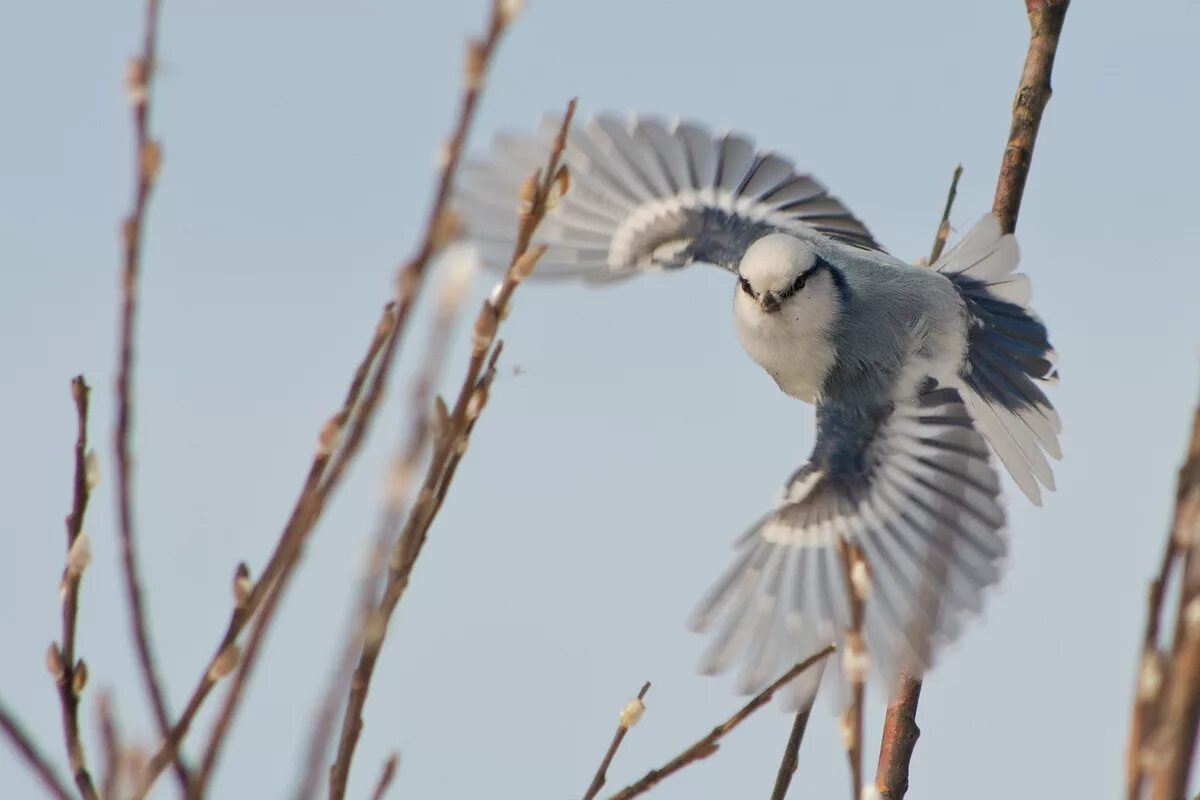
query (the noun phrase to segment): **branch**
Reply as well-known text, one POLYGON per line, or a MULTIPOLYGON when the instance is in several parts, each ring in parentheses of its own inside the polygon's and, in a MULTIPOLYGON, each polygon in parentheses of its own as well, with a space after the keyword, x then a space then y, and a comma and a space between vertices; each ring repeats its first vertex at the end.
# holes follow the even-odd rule
POLYGON ((587 790, 583 796, 583 800, 593 800, 605 784, 607 777, 607 771, 616 753, 629 729, 639 721, 644 709, 644 698, 652 685, 646 681, 637 695, 635 700, 626 705, 621 714, 616 732, 587 790))
POLYGON ((104 800, 115 800, 120 773, 119 761, 122 751, 119 733, 108 693, 102 690, 97 697, 97 715, 99 722, 99 735, 103 745, 104 763, 100 797, 104 800))
POLYGON ((382 800, 394 778, 397 769, 399 758, 397 754, 393 753, 386 761, 382 770, 375 789, 372 794, 372 800, 382 800))
POLYGON ((798 754, 811 712, 811 707, 797 711, 772 792, 770 800, 784 800, 788 791, 792 779, 798 765, 798 754))
POLYGON ((842 725, 851 772, 851 800, 859 797, 862 785, 862 742, 864 693, 867 657, 863 632, 864 610, 869 584, 866 562, 857 545, 849 544, 839 538, 837 542, 839 558, 842 566, 850 615, 850 626, 846 633, 846 650, 843 656, 844 672, 851 688, 851 706, 844 712, 842 725))
POLYGON ((35 744, 20 724, 0 701, 0 726, 12 743, 13 747, 22 757, 28 766, 39 778, 48 791, 59 800, 71 800, 71 793, 62 779, 37 748, 35 744))
MULTIPOLYGON (((1005 232, 1014 232, 1043 112, 1051 94, 1050 78, 1060 35, 1070 0, 1025 0, 1030 26, 1030 38, 1026 58, 1013 104, 1011 124, 997 185, 993 210, 1005 232)), ((910 675, 902 675, 898 689, 889 705, 885 721, 876 778, 876 789, 884 800, 902 800, 908 788, 909 765, 920 731, 916 724, 916 714, 921 691, 921 682, 910 675)))
MULTIPOLYGON (((474 427, 487 402, 502 344, 496 340, 497 329, 507 314, 515 287, 531 273, 546 246, 529 247, 534 231, 559 194, 565 191, 569 181, 565 167, 558 166, 576 105, 570 100, 557 136, 550 149, 546 168, 527 179, 520 191, 521 214, 513 256, 503 280, 483 304, 474 322, 471 357, 454 407, 441 422, 434 453, 427 468, 424 483, 391 552, 384 591, 372 623, 372 635, 366 638, 353 676, 334 763, 330 768, 329 800, 341 800, 344 796, 351 762, 362 727, 362 711, 391 616, 407 588, 413 567, 423 548, 430 525, 436 517, 468 445, 474 427)), ((384 530, 400 525, 399 505, 392 503, 382 522, 384 530)))
MULTIPOLYGON (((365 438, 386 387, 393 363, 429 264, 454 236, 456 224, 448 208, 451 191, 487 69, 501 36, 518 8, 511 0, 494 0, 485 39, 469 43, 465 69, 465 87, 455 128, 444 148, 440 174, 422 238, 414 254, 397 269, 394 306, 389 307, 378 348, 374 343, 351 388, 355 403, 348 403, 325 426, 308 480, 263 575, 234 614, 210 665, 216 665, 226 654, 234 653, 237 636, 261 605, 266 622, 257 623, 255 631, 265 631, 301 554, 304 544, 365 438)), ((217 680, 210 667, 201 678, 181 718, 172 729, 149 764, 139 797, 144 795, 163 766, 164 756, 177 750, 199 708, 217 680)), ((257 650, 256 640, 247 644, 247 657, 237 675, 248 674, 257 650)), ((236 696, 226 715, 231 717, 237 702, 236 696)), ((189 791, 195 796, 196 786, 189 791)))
POLYGON ((1143 796, 1142 789, 1147 782, 1153 800, 1172 800, 1183 797, 1188 785, 1200 724, 1200 408, 1196 409, 1186 460, 1179 473, 1174 512, 1159 573, 1150 586, 1148 612, 1131 724, 1127 763, 1126 793, 1130 800, 1143 796), (1179 586, 1169 647, 1160 644, 1164 613, 1165 588, 1175 574, 1179 586))
POLYGON ((87 535, 82 532, 83 521, 91 491, 98 479, 93 454, 88 451, 87 423, 90 388, 82 375, 71 380, 71 394, 75 405, 77 435, 74 447, 73 507, 65 520, 66 532, 66 563, 62 579, 62 636, 57 648, 55 683, 60 703, 65 743, 69 766, 80 794, 86 800, 97 800, 97 792, 87 765, 79 730, 79 694, 86 680, 87 669, 83 661, 75 659, 75 645, 79 590, 83 572, 91 561, 90 545, 87 535))
MULTIPOLYGON (((115 435, 117 503, 124 586, 129 607, 130 623, 142 680, 160 734, 166 736, 170 727, 170 717, 151 648, 147 617, 134 539, 131 442, 135 327, 143 234, 148 203, 161 165, 162 152, 160 143, 151 137, 149 129, 153 79, 157 71, 157 35, 159 19, 159 0, 146 0, 142 53, 129 62, 126 74, 126 87, 132 111, 135 137, 134 206, 122 225, 123 259, 120 281, 121 290, 118 370, 116 385, 117 414, 115 435)), ((182 786, 187 784, 187 771, 181 760, 176 760, 176 771, 182 786)))
POLYGON ((833 653, 835 648, 830 645, 794 666, 781 677, 757 695, 730 717, 663 766, 650 771, 639 780, 611 796, 610 800, 629 800, 645 793, 673 774, 690 764, 712 755, 718 748, 722 738, 743 722, 759 708, 769 702, 775 692, 785 686, 807 669, 833 653))

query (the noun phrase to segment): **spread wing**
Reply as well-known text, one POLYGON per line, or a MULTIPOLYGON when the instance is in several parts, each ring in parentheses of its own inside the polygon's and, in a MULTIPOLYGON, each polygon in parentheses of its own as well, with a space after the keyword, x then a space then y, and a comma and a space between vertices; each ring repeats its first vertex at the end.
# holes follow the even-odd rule
MULTIPOLYGON (((749 244, 767 232, 781 229, 803 236, 822 234, 858 247, 880 250, 866 227, 814 177, 798 171, 788 159, 773 153, 756 150, 750 138, 734 133, 715 135, 699 124, 688 122, 665 123, 655 118, 599 115, 571 128, 563 159, 570 169, 571 189, 538 229, 538 238, 550 246, 538 267, 538 274, 601 281, 630 276, 645 268, 685 266, 700 261, 733 269, 749 244)), ((520 183, 542 164, 562 117, 544 117, 537 133, 498 135, 488 156, 466 167, 456 201, 470 236, 480 245, 485 263, 507 263, 517 222, 517 193, 520 183)))
MULTIPOLYGON (((832 641, 842 645, 850 619, 848 589, 837 547, 838 539, 858 545, 866 563, 871 588, 864 611, 867 655, 876 672, 890 682, 902 669, 920 675, 929 665, 938 645, 955 638, 965 613, 979 611, 983 589, 998 580, 1007 548, 998 477, 988 462, 988 449, 955 389, 934 387, 930 380, 920 392, 868 411, 831 401, 818 408, 818 439, 809 462, 792 476, 776 508, 740 538, 736 561, 698 608, 691 623, 694 630, 715 632, 701 669, 714 674, 742 661, 741 691, 755 692, 791 665, 832 641)), ((810 704, 820 675, 793 685, 793 705, 810 704)))

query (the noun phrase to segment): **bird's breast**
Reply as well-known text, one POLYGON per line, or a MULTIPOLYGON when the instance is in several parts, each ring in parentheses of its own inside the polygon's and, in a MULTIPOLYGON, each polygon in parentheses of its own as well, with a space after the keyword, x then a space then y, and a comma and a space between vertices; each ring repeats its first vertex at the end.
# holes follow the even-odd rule
POLYGON ((736 333, 747 354, 769 374, 786 394, 806 402, 814 403, 819 395, 824 382, 834 365, 836 352, 829 340, 828 330, 810 320, 806 320, 785 308, 771 314, 764 313, 754 307, 748 308, 737 302, 734 315, 736 333))

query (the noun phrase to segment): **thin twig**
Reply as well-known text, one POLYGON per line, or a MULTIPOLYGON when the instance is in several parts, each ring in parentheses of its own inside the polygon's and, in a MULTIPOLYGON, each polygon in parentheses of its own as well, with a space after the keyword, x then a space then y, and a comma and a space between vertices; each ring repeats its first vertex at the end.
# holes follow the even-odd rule
POLYGON ((661 767, 650 771, 639 780, 611 796, 609 800, 628 800, 641 795, 653 788, 665 779, 690 764, 710 756, 718 749, 721 739, 743 722, 759 708, 770 701, 774 693, 785 686, 807 669, 833 653, 835 648, 830 645, 794 666, 727 719, 661 767))
MULTIPOLYGON (((343 439, 328 463, 314 464, 315 486, 306 486, 266 570, 245 603, 245 612, 231 626, 214 659, 233 645, 236 636, 261 604, 263 621, 256 624, 251 637, 261 636, 270 624, 279 601, 297 563, 306 540, 365 437, 385 389, 394 359, 431 259, 453 238, 456 225, 447 207, 487 67, 502 34, 512 18, 513 4, 494 0, 485 40, 469 43, 465 71, 466 84, 455 129, 445 149, 441 172, 420 245, 413 256, 398 268, 390 325, 375 358, 371 360, 359 403, 331 419, 332 437, 343 439)), ((185 712, 149 765, 145 790, 162 767, 162 754, 176 749, 214 681, 202 677, 185 712)), ((238 672, 239 678, 253 667, 257 645, 253 640, 246 645, 247 656, 238 672)), ((223 717, 231 717, 241 694, 234 697, 223 717)), ((195 797, 197 786, 189 791, 195 797)), ((219 747, 222 734, 215 741, 219 747)))
POLYGON ((239 598, 232 611, 226 628, 177 722, 148 763, 136 796, 144 796, 161 770, 170 762, 201 706, 221 677, 212 667, 235 646, 238 636, 267 598, 268 591, 275 583, 286 561, 299 547, 298 541, 303 535, 306 516, 317 502, 322 480, 336 447, 336 441, 353 410, 358 407, 361 396, 368 380, 376 370, 383 348, 393 333, 396 325, 395 303, 388 303, 384 308, 369 345, 351 380, 341 407, 324 426, 304 484, 294 504, 288 520, 263 573, 244 598, 239 598))
POLYGON ((1185 461, 1179 472, 1174 511, 1159 572, 1150 587, 1147 617, 1130 730, 1127 759, 1126 796, 1131 800, 1142 797, 1147 783, 1152 800, 1172 800, 1183 797, 1188 786, 1200 722, 1200 406, 1194 414, 1193 427, 1185 461), (1160 643, 1167 584, 1174 573, 1179 584, 1174 612, 1175 625, 1168 647, 1160 643))
POLYGON ((862 762, 863 750, 862 741, 865 686, 866 658, 865 640, 863 635, 864 611, 868 580, 865 561, 858 547, 839 539, 837 543, 838 554, 842 567, 850 615, 850 623, 845 636, 846 650, 842 655, 844 664, 843 671, 851 687, 851 705, 843 714, 843 728, 851 775, 851 800, 858 800, 862 785, 862 762))
MULTIPOLYGON (((1012 108, 1012 120, 997 185, 993 211, 1005 232, 1014 232, 1041 118, 1051 93, 1050 78, 1060 34, 1070 0, 1025 0, 1030 27, 1030 37, 1026 58, 1012 108)), ((902 800, 908 790, 910 761, 920 733, 915 721, 922 685, 915 677, 906 674, 901 676, 888 707, 884 725, 876 777, 876 788, 883 800, 902 800)), ((942 241, 940 228, 934 252, 940 257, 938 241, 942 241)))
POLYGON ((335 759, 329 777, 329 800, 340 800, 344 797, 350 766, 362 726, 362 712, 390 618, 408 586, 411 572, 426 540, 427 533, 443 502, 458 465, 465 452, 474 427, 487 401, 503 342, 496 341, 497 330, 506 313, 517 285, 530 274, 546 247, 529 245, 534 231, 547 211, 554 193, 567 181, 559 163, 576 104, 572 99, 550 151, 545 170, 527 180, 522 189, 522 212, 513 256, 503 281, 481 308, 474 325, 471 356, 457 399, 442 426, 422 487, 393 548, 384 591, 373 622, 372 637, 365 640, 354 672, 335 759))
POLYGON ((82 375, 71 380, 71 393, 76 412, 76 439, 74 447, 74 474, 72 484, 72 508, 65 520, 66 534, 66 563, 62 579, 62 630, 58 662, 62 667, 54 677, 60 704, 66 751, 70 770, 81 796, 87 800, 96 800, 97 794, 87 763, 79 730, 79 695, 86 677, 86 667, 76 661, 75 646, 79 591, 83 573, 90 559, 89 542, 81 532, 94 478, 90 475, 87 431, 90 388, 82 375))
POLYGON ((0 725, 15 749, 21 756, 27 765, 40 779, 45 788, 59 800, 72 800, 71 793, 64 781, 41 753, 32 739, 4 704, 0 701, 0 725))
POLYGON ((811 706, 796 713, 771 795, 769 800, 784 800, 786 796, 798 764, 798 754, 811 712, 811 706))
POLYGON ((397 769, 399 758, 398 754, 393 753, 385 762, 374 791, 372 794, 372 800, 382 800, 391 784, 394 778, 397 769))
MULTIPOLYGON (((149 627, 135 542, 132 491, 132 452, 134 346, 144 226, 149 200, 161 165, 162 151, 160 143, 151 137, 149 127, 153 86, 158 66, 156 45, 159 20, 159 0, 146 0, 142 52, 128 64, 126 86, 132 110, 135 138, 135 167, 133 208, 122 226, 123 262, 120 281, 121 291, 118 372, 116 383, 117 418, 114 436, 117 468, 116 485, 122 572, 132 631, 142 682, 160 733, 165 737, 170 729, 170 717, 150 641, 149 627)), ((182 786, 187 785, 187 771, 181 760, 175 759, 176 772, 182 786)))
POLYGON ((347 693, 348 685, 364 641, 378 630, 376 609, 392 543, 391 538, 407 506, 409 485, 427 451, 432 428, 430 409, 469 285, 472 261, 464 257, 448 262, 438 297, 437 307, 425 354, 412 386, 410 404, 412 417, 408 434, 389 467, 384 511, 379 529, 373 537, 354 615, 312 728, 295 797, 302 800, 315 795, 337 714, 347 693))
POLYGON ((929 264, 933 266, 941 256, 946 244, 950 230, 950 216, 957 194, 958 185, 963 172, 963 166, 959 163, 954 169, 943 212, 937 231, 929 259, 929 264))
POLYGON ((646 682, 636 696, 636 700, 632 702, 633 714, 629 713, 629 704, 621 715, 617 729, 603 758, 588 788, 583 796, 583 800, 593 800, 605 784, 607 779, 607 771, 615 755, 628 731, 637 721, 642 711, 644 699, 651 686, 650 682, 646 682))
POLYGON ((97 695, 96 708, 100 738, 103 746, 103 768, 101 774, 101 799, 106 800, 114 800, 117 796, 116 791, 120 774, 119 763, 121 752, 120 736, 108 691, 102 691, 97 695))

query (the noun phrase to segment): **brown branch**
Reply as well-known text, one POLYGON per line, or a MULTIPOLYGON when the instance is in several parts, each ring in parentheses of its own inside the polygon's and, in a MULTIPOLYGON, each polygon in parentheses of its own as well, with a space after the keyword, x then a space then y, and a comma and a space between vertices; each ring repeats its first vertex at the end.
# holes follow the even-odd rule
POLYGON ((835 648, 830 645, 794 666, 727 719, 661 767, 650 771, 639 780, 611 796, 609 800, 629 800, 645 793, 673 774, 690 764, 712 755, 719 747, 721 739, 743 722, 758 709, 770 701, 776 691, 785 686, 807 669, 833 653, 835 648))
POLYGON ((1128 744, 1126 792, 1131 800, 1142 796, 1147 783, 1152 800, 1174 800, 1182 797, 1187 789, 1200 725, 1200 407, 1196 410, 1185 461, 1179 472, 1173 518, 1158 576, 1150 585, 1148 610, 1128 744), (1164 613, 1165 589, 1173 574, 1178 576, 1179 587, 1174 615, 1175 624, 1169 647, 1160 644, 1164 613))
MULTIPOLYGON (((997 185, 993 211, 1005 232, 1014 232, 1032 157, 1033 150, 1043 113, 1051 94, 1050 77, 1061 31, 1070 0, 1025 0, 1030 27, 1030 38, 1026 58, 1012 108, 1012 120, 997 185)), ((876 777, 876 789, 884 800, 902 800, 909 786, 909 766, 920 731, 915 721, 922 685, 915 677, 906 674, 902 676, 886 713, 876 777)))
MULTIPOLYGON (((336 755, 329 777, 329 800, 340 800, 344 797, 350 767, 362 726, 362 711, 391 616, 407 588, 411 572, 468 445, 474 427, 487 402, 502 344, 496 340, 497 329, 506 315, 512 295, 519 283, 531 273, 545 246, 529 247, 532 235, 548 209, 554 195, 566 182, 566 171, 558 167, 576 104, 571 100, 550 152, 545 170, 530 177, 521 188, 522 210, 512 260, 499 287, 481 308, 474 325, 471 356, 455 405, 443 421, 422 487, 398 537, 385 533, 387 539, 395 538, 383 594, 372 622, 371 636, 366 637, 352 678, 336 755)), ((400 515, 385 514, 384 526, 400 525, 400 515)), ((499 2, 493 13, 501 14, 499 2)))
POLYGON ((235 646, 238 636, 267 598, 287 559, 298 550, 306 516, 317 502, 322 478, 325 474, 342 429, 359 402, 367 381, 374 373, 383 348, 395 329, 395 303, 388 303, 384 308, 369 345, 352 379, 341 407, 324 426, 318 438, 317 448, 304 483, 274 550, 262 575, 244 596, 238 596, 225 631, 188 701, 182 714, 147 765, 146 773, 142 776, 138 796, 144 796, 161 770, 170 762, 200 707, 222 676, 211 668, 235 646))
POLYGON ((392 543, 391 537, 403 516, 412 475, 416 473, 427 450, 432 428, 430 412, 435 390, 440 378, 469 283, 473 261, 464 256, 447 263, 425 355, 412 385, 410 405, 412 417, 407 440, 396 454, 389 468, 386 497, 382 521, 373 539, 366 571, 361 581, 357 606, 334 670, 312 727, 296 798, 314 797, 337 715, 348 691, 348 684, 364 642, 377 628, 377 605, 392 543))
MULTIPOLYGON (((431 259, 452 239, 456 226, 447 206, 482 85, 483 77, 503 31, 512 20, 514 4, 494 0, 485 39, 469 44, 465 72, 466 85, 454 131, 444 150, 441 170, 421 242, 413 255, 397 269, 394 300, 377 354, 369 354, 351 391, 363 393, 328 422, 320 440, 330 442, 329 452, 318 453, 306 484, 264 573, 234 616, 214 655, 213 664, 232 649, 240 632, 261 605, 268 623, 301 555, 302 548, 367 433, 385 389, 396 354, 431 259)), ((139 797, 144 795, 162 768, 164 756, 176 751, 201 704, 215 683, 211 668, 201 677, 184 712, 149 763, 139 797)), ((238 672, 239 676, 255 663, 249 656, 238 672)), ((264 632, 267 624, 255 628, 264 632)))
POLYGON ((866 650, 863 632, 865 604, 869 581, 865 560, 857 546, 838 539, 837 548, 843 571, 850 615, 850 625, 846 632, 846 650, 843 654, 844 664, 843 671, 851 687, 851 707, 844 712, 843 725, 851 774, 851 800, 858 800, 862 785, 862 742, 866 663, 866 650))
POLYGON ((798 752, 803 739, 811 712, 811 706, 796 713, 771 795, 769 800, 784 800, 790 787, 791 782, 798 765, 798 752))
POLYGON ((609 746, 588 788, 583 796, 583 800, 593 800, 598 794, 606 782, 608 769, 627 732, 638 720, 644 707, 643 702, 645 697, 651 686, 650 682, 645 682, 635 699, 622 712, 618 726, 609 746))
POLYGON ((397 769, 399 758, 398 754, 392 754, 386 761, 384 765, 372 796, 372 800, 382 800, 394 778, 397 769))
POLYGON ((957 196, 958 185, 963 172, 962 164, 957 164, 953 172, 952 178, 942 216, 929 257, 929 265, 935 264, 942 254, 946 245, 950 229, 950 215, 957 196))
POLYGON ((0 726, 29 768, 37 775, 48 792, 59 800, 71 800, 71 793, 64 781, 41 753, 34 742, 21 725, 2 702, 0 702, 0 726))
POLYGON ((77 435, 74 447, 73 507, 65 520, 66 534, 66 563, 62 579, 62 633, 58 651, 58 662, 61 667, 54 676, 59 699, 68 763, 78 790, 85 800, 96 800, 97 792, 88 768, 79 729, 79 696, 75 685, 85 681, 86 667, 76 662, 75 646, 79 591, 83 573, 90 560, 89 541, 82 531, 84 517, 95 478, 90 473, 87 427, 90 389, 82 375, 71 380, 71 394, 75 406, 77 435))
POLYGON ((100 738, 103 746, 104 764, 101 774, 101 790, 100 797, 104 800, 115 800, 120 773, 119 762, 121 754, 120 738, 109 695, 106 691, 101 691, 97 697, 97 715, 100 738))
MULTIPOLYGON (((132 631, 141 678, 160 734, 166 736, 170 728, 170 716, 151 647, 148 621, 135 543, 132 490, 132 453, 134 344, 143 237, 148 204, 161 164, 162 152, 160 143, 151 137, 149 127, 153 83, 158 67, 156 46, 159 18, 159 0, 146 0, 142 51, 127 66, 126 85, 133 118, 135 139, 134 206, 122 225, 123 259, 120 281, 121 290, 118 370, 116 385, 117 420, 114 436, 117 468, 116 485, 122 572, 132 631)), ((182 786, 187 784, 187 771, 181 759, 176 759, 175 769, 182 786)))

